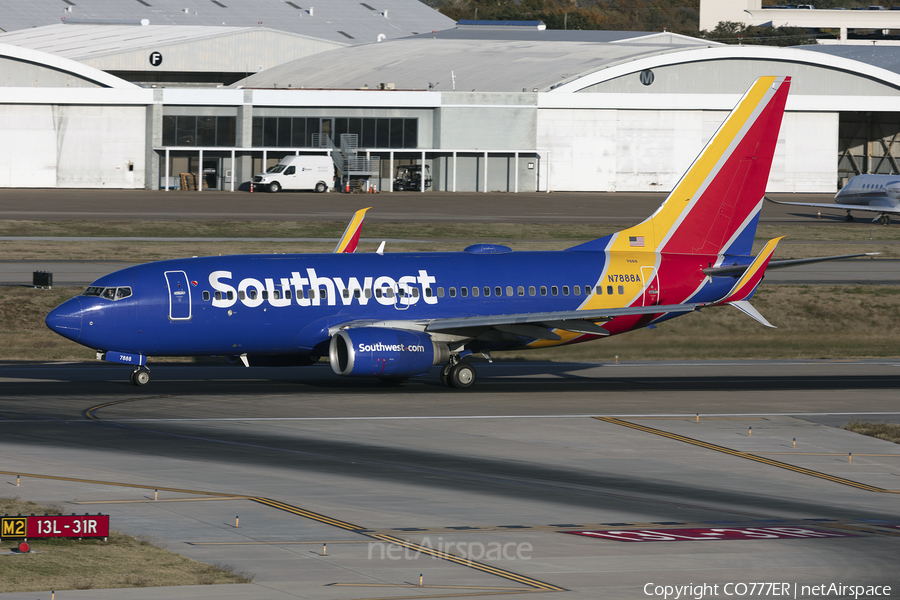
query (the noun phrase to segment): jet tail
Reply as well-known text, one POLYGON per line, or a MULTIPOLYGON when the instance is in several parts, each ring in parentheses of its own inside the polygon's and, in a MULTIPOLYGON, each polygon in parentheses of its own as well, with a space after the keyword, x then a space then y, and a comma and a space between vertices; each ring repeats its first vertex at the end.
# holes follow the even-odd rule
POLYGON ((665 253, 716 255, 720 254, 749 255, 772 163, 790 83, 790 77, 760 77, 744 95, 657 211, 649 218, 636 226, 617 234, 610 250, 627 250, 637 244, 648 250, 665 253))

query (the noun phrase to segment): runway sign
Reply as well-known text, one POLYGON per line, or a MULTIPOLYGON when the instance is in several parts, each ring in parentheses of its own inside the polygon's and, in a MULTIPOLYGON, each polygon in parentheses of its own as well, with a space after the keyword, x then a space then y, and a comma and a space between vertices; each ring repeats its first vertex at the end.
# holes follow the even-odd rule
POLYGON ((109 537, 109 515, 44 515, 42 516, 8 516, 0 517, 0 539, 17 539, 51 537, 109 537))
POLYGON ((855 537, 849 534, 795 527, 755 527, 751 528, 695 528, 648 530, 576 531, 568 531, 564 533, 596 538, 628 542, 698 541, 719 540, 787 539, 802 539, 844 537, 855 537))

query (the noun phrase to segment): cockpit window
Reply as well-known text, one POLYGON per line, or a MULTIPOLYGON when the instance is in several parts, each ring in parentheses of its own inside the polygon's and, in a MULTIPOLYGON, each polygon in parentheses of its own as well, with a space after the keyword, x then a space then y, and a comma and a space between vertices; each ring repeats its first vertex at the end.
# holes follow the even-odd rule
POLYGON ((113 301, 127 298, 132 295, 132 289, 129 287, 111 287, 107 288, 96 286, 90 286, 81 294, 84 296, 102 297, 113 301))

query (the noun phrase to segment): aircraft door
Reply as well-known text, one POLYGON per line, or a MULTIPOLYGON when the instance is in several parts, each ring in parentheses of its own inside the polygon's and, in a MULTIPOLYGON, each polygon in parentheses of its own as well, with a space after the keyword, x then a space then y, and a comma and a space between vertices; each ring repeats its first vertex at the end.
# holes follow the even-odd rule
POLYGON ((165 276, 167 281, 169 294, 169 318, 172 320, 187 320, 191 319, 191 294, 188 280, 185 271, 166 271, 165 276))
POLYGON ((656 271, 654 267, 645 266, 641 268, 641 275, 644 283, 643 294, 643 306, 659 305, 659 281, 656 271))
POLYGON ((394 288, 394 307, 398 310, 404 310, 408 309, 412 299, 410 295, 410 288, 404 284, 397 284, 394 288))

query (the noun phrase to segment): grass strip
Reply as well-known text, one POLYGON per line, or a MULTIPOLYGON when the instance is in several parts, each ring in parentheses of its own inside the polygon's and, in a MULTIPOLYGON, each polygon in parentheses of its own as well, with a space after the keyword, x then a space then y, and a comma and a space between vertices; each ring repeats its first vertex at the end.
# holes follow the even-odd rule
MULTIPOLYGON (((35 538, 28 541, 32 551, 28 554, 12 555, 0 554, 0 593, 15 592, 33 592, 51 590, 74 590, 239 583, 251 583, 254 576, 240 572, 227 565, 207 565, 168 551, 149 538, 136 538, 111 530, 109 539, 35 538)), ((42 505, 22 500, 17 497, 1 497, 0 502, 0 515, 63 514, 59 507, 42 505)), ((0 552, 7 552, 18 544, 13 540, 4 540, 0 546, 0 552)))
POLYGON ((879 439, 900 444, 900 425, 885 422, 879 423, 863 422, 854 420, 845 425, 840 428, 879 439))

